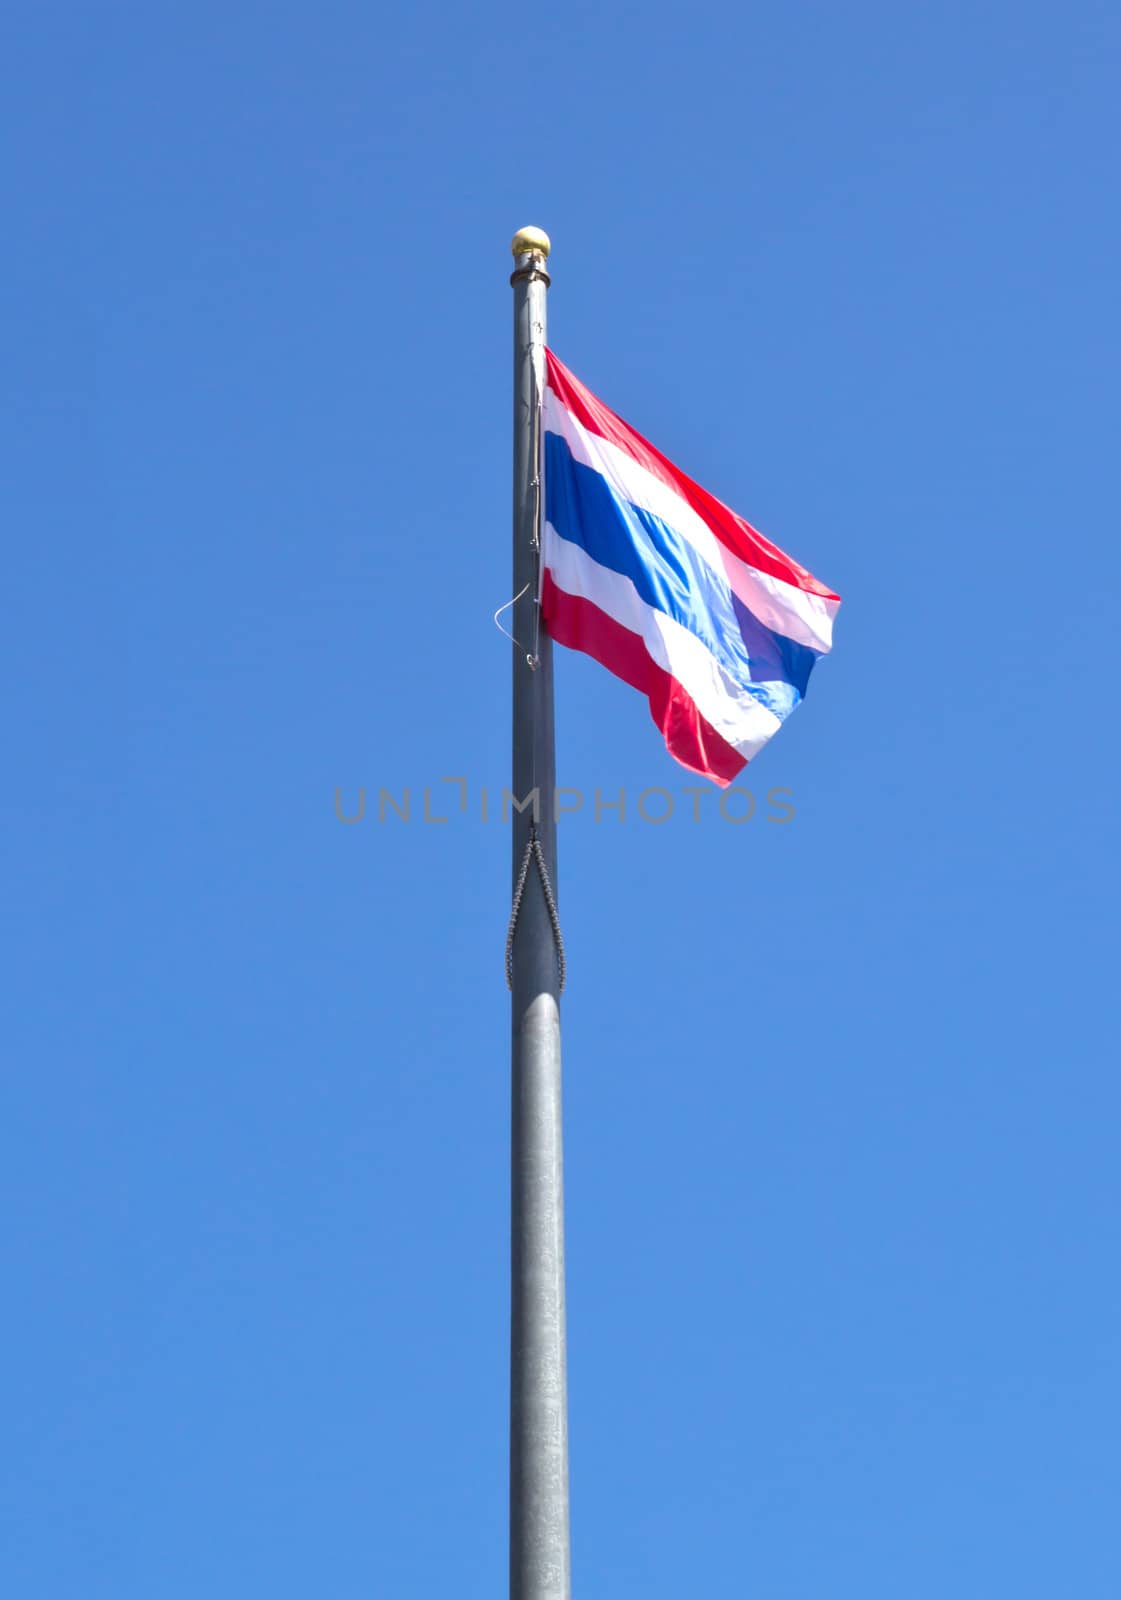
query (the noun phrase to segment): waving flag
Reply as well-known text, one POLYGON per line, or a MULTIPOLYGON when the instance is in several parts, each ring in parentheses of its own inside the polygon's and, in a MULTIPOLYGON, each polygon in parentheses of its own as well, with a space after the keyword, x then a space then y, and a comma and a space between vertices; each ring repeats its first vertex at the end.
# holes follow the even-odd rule
POLYGON ((814 663, 832 647, 832 624, 840 598, 679 469, 603 404, 548 351, 543 411, 545 474, 542 607, 550 633, 556 641, 586 653, 645 695, 670 752, 683 765, 726 787, 776 731, 802 698, 814 663))

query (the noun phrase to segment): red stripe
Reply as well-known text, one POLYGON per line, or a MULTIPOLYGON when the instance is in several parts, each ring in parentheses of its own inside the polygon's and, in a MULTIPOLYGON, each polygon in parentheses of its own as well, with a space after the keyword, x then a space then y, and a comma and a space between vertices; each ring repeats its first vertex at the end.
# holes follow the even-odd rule
POLYGON ((835 600, 839 597, 722 502, 698 485, 596 397, 548 350, 548 384, 559 400, 586 429, 612 443, 672 489, 694 509, 726 547, 751 566, 811 594, 835 600))
POLYGON ((647 697, 654 721, 661 730, 670 754, 681 764, 726 788, 748 762, 710 726, 681 684, 650 657, 640 636, 623 627, 591 602, 560 589, 546 571, 542 595, 542 610, 550 635, 561 644, 587 654, 647 697))

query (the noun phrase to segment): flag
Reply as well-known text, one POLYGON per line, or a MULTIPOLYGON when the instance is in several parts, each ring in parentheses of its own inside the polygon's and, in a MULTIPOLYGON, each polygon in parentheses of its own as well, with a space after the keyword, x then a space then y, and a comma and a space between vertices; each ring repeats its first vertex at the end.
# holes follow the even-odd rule
POLYGON ((684 766, 725 787, 762 748, 804 696, 813 664, 830 650, 839 597, 683 472, 601 402, 548 350, 543 407, 545 494, 541 602, 549 633, 560 643, 588 654, 645 695, 670 753, 684 766))

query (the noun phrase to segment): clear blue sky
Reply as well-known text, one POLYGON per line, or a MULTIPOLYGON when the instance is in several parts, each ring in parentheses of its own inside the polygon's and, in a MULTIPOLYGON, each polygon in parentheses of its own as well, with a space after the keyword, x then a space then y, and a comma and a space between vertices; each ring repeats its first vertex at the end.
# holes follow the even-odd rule
MULTIPOLYGON (((1 1110, 0 1589, 15 1600, 424 1600, 505 1592, 508 832, 475 809, 507 776, 509 653, 490 616, 509 595, 509 234, 525 222, 552 232, 551 343, 604 400, 843 594, 836 646, 802 708, 750 771, 760 814, 734 828, 707 794, 700 822, 574 817, 562 828, 573 1551, 581 1599, 1112 1600, 1121 1590, 1116 1504, 1121 1402, 1116 924, 1118 17, 1107 4, 482 6, 21 4, 5 23, 3 319, 5 1064, 1 1110), (333 792, 433 786, 464 774, 472 811, 440 825, 336 821, 333 792), (794 819, 767 824, 765 790, 790 789, 794 819)), ((580 656, 558 659, 559 775, 587 792, 683 786, 639 698, 580 656)))

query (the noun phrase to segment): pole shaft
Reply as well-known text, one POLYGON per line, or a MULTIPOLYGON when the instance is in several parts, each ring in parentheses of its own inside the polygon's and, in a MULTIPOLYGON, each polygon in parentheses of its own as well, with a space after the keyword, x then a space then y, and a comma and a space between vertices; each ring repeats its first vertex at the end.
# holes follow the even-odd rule
MULTIPOLYGON (((537 865, 531 864, 515 935, 512 958, 510 1600, 571 1600, 570 1578, 560 1030, 557 952, 537 865)), ((517 253, 514 276, 514 410, 513 593, 525 595, 514 605, 513 730, 512 790, 519 803, 536 790, 537 805, 511 809, 514 877, 521 869, 536 808, 537 833, 555 892, 556 881, 555 783, 552 647, 536 606, 544 487, 538 399, 544 379, 547 277, 543 252, 517 253)))

